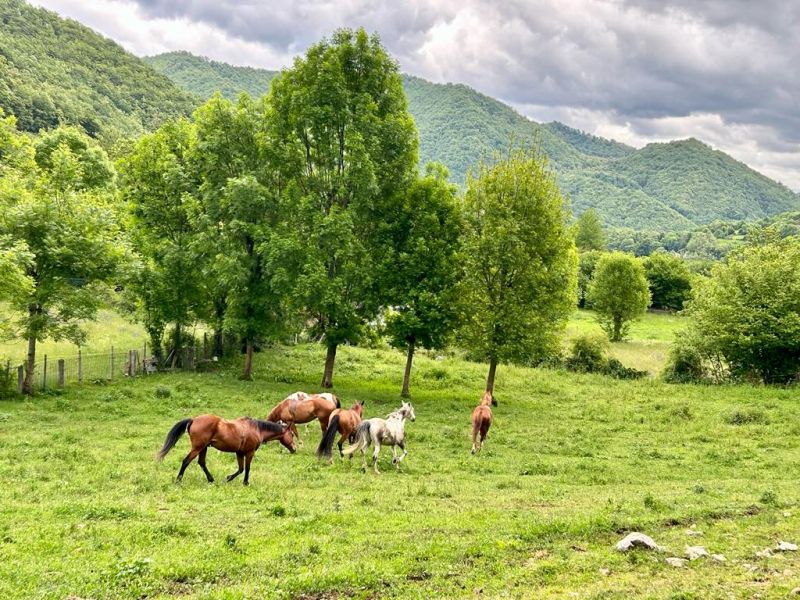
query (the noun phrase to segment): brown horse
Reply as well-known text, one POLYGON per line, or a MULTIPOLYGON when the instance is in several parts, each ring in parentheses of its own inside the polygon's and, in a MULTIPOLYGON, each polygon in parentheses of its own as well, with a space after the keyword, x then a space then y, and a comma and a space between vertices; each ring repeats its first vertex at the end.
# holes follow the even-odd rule
POLYGON ((330 393, 325 393, 310 395, 303 392, 296 392, 286 398, 272 409, 267 418, 271 421, 276 421, 280 420, 289 423, 294 435, 299 441, 299 436, 296 425, 310 422, 316 419, 319 420, 323 433, 327 430, 330 414, 336 409, 341 407, 340 402, 336 396, 330 393))
POLYGON ((182 462, 176 481, 180 482, 186 469, 196 456, 210 484, 215 480, 206 466, 206 455, 209 445, 223 452, 235 452, 238 463, 238 470, 226 478, 230 482, 244 471, 244 485, 249 485, 249 475, 251 462, 256 451, 263 443, 276 439, 293 454, 296 450, 292 432, 288 424, 279 422, 265 421, 244 417, 234 420, 226 420, 214 415, 207 414, 190 419, 185 419, 176 423, 168 433, 164 443, 157 455, 158 460, 162 460, 175 445, 184 432, 188 432, 192 448, 182 462))
POLYGON ((491 406, 497 406, 497 401, 491 392, 487 391, 483 395, 479 405, 472 411, 472 448, 471 453, 475 454, 481 450, 488 433, 493 418, 491 406), (480 442, 478 446, 478 436, 480 436, 480 442))
POLYGON ((353 440, 353 435, 362 420, 364 402, 355 402, 350 409, 336 409, 331 413, 328 426, 319 445, 316 453, 318 458, 327 457, 332 463, 332 452, 333 442, 338 432, 341 435, 337 445, 341 457, 343 457, 343 444, 346 437, 351 443, 353 440))

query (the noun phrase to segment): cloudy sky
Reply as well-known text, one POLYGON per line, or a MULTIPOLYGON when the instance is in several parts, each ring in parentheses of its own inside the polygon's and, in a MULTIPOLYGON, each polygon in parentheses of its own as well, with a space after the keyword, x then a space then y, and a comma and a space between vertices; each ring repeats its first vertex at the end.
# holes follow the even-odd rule
POLYGON ((800 2, 793 0, 515 0, 496 2, 492 0, 254 0, 246 1, 224 0, 33 0, 37 4, 87 24, 140 56, 181 49, 234 64, 278 69, 291 63, 291 58, 339 26, 362 26, 379 34, 404 71, 437 82, 462 82, 508 103, 537 121, 557 120, 595 134, 639 146, 649 142, 696 137, 800 191, 800 2))

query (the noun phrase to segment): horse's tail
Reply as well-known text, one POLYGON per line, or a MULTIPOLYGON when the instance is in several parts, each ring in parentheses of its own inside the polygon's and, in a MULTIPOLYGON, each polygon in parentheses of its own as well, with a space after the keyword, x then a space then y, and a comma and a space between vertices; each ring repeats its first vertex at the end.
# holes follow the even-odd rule
POLYGON ((344 455, 349 456, 360 450, 362 450, 369 446, 370 438, 370 421, 363 421, 358 427, 355 433, 355 442, 343 451, 344 455))
POLYGON ((332 448, 335 437, 338 431, 339 419, 339 415, 335 414, 331 419, 327 429, 324 434, 316 452, 317 457, 321 459, 322 457, 331 458, 332 454, 332 448))
POLYGON ((161 450, 157 454, 157 460, 162 460, 175 445, 181 436, 188 430, 193 420, 189 418, 177 422, 170 430, 167 435, 161 450))

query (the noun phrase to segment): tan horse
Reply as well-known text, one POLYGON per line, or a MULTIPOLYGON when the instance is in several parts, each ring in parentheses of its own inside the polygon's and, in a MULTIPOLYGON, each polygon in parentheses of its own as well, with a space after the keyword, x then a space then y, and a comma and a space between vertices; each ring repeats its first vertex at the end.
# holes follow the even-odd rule
POLYGON ((354 432, 362 421, 362 417, 364 402, 357 402, 349 409, 336 409, 331 413, 328 426, 325 432, 317 450, 317 457, 321 459, 325 456, 332 463, 332 451, 333 443, 337 433, 341 434, 337 444, 339 451, 340 457, 344 457, 343 450, 343 444, 345 439, 352 441, 354 432))
POLYGON ((493 418, 491 406, 497 406, 497 402, 492 393, 487 390, 483 395, 479 405, 473 410, 471 418, 472 420, 472 447, 471 454, 479 453, 482 448, 492 422, 493 418), (480 441, 478 446, 478 438, 480 435, 480 441))
POLYGON ((302 424, 318 419, 323 433, 327 430, 330 414, 336 409, 341 407, 340 402, 336 396, 330 393, 325 393, 310 395, 303 392, 296 392, 286 398, 272 409, 267 418, 271 421, 283 421, 289 424, 295 437, 300 438, 295 424, 302 424))
POLYGON ((157 455, 158 460, 162 460, 175 445, 184 432, 188 432, 192 448, 182 462, 176 482, 180 482, 186 469, 196 456, 210 484, 215 480, 206 466, 206 455, 209 445, 223 452, 235 452, 238 463, 238 470, 227 477, 227 481, 231 481, 244 471, 244 485, 249 485, 249 475, 251 462, 256 451, 263 443, 276 439, 293 454, 296 450, 292 432, 288 423, 265 421, 243 417, 236 420, 226 420, 214 415, 207 414, 190 419, 185 419, 176 423, 168 433, 164 443, 157 455))

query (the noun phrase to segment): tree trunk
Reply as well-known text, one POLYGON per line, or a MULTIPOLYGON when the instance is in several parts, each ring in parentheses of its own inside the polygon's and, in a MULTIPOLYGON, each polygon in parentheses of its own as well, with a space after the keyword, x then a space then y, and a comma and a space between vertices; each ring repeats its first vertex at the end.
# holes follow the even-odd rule
POLYGON ((221 327, 219 327, 214 329, 213 335, 212 350, 212 356, 222 357, 224 353, 224 342, 223 331, 221 327))
POLYGON ((410 392, 409 388, 412 365, 415 348, 415 342, 413 341, 408 343, 407 357, 402 388, 401 395, 403 397, 410 397, 410 392))
POLYGON ((325 389, 328 389, 333 387, 332 379, 336 354, 338 346, 338 344, 332 344, 327 347, 327 351, 325 364, 321 387, 325 389))
POLYGON ((244 368, 243 373, 241 379, 250 381, 252 378, 252 368, 254 348, 253 339, 246 339, 246 346, 244 368))
POLYGON ((490 360, 489 369, 486 382, 486 391, 487 391, 493 394, 497 364, 496 358, 492 357, 490 360))
POLYGON ((224 345, 223 326, 226 307, 226 304, 224 300, 218 300, 214 302, 215 318, 215 324, 213 336, 213 343, 212 354, 220 358, 224 356, 224 345))
POLYGON ((617 317, 613 317, 613 328, 612 341, 620 341, 621 338, 622 322, 621 318, 617 317))
POLYGON ((34 375, 36 351, 36 337, 31 335, 28 339, 28 351, 27 355, 25 376, 23 384, 23 393, 29 395, 34 395, 34 375))
POLYGON ((175 328, 174 334, 173 351, 173 355, 171 364, 171 368, 175 369, 178 364, 179 356, 181 348, 181 328, 180 323, 176 323, 175 328))

